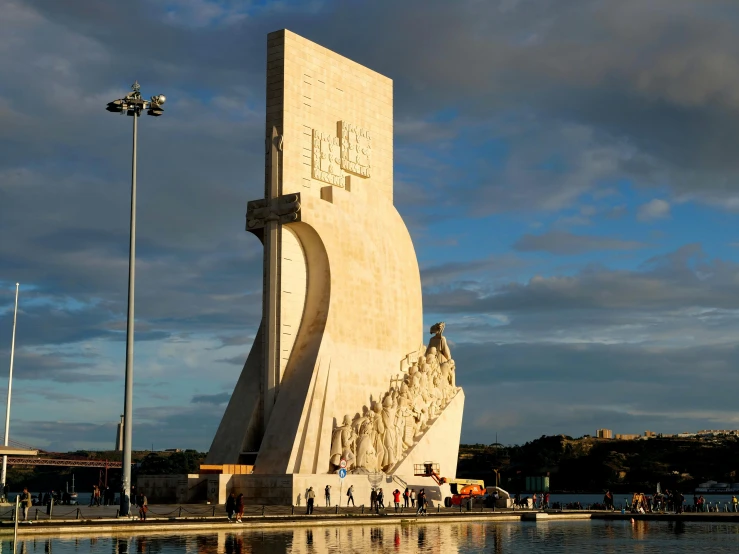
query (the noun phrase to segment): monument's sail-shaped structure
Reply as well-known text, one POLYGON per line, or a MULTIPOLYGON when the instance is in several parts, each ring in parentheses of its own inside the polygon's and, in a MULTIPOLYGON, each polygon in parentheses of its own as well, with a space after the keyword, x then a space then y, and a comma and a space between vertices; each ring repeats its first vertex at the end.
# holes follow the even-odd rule
POLYGON ((424 347, 421 284, 418 263, 409 233, 393 204, 393 81, 285 29, 268 35, 265 196, 248 203, 246 228, 264 243, 264 301, 261 326, 208 454, 207 464, 253 464, 253 476, 310 475, 333 473, 342 458, 353 474, 381 472, 413 475, 413 464, 431 460, 440 463, 442 475, 454 477, 464 397, 454 382, 454 365, 440 331, 436 329, 435 346, 424 347))

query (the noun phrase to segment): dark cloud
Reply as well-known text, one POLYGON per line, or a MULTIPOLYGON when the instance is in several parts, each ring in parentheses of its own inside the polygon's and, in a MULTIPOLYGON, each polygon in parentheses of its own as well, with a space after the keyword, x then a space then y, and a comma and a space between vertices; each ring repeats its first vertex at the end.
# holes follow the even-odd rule
POLYGON ((506 255, 473 260, 448 262, 420 268, 423 286, 434 287, 456 281, 461 278, 469 279, 482 275, 489 279, 496 275, 503 275, 513 269, 518 269, 526 265, 525 261, 512 255, 506 255))
POLYGON ((202 394, 193 396, 191 402, 195 404, 207 404, 220 405, 229 401, 230 395, 229 393, 220 393, 216 394, 202 394))
POLYGON ((645 247, 645 244, 637 241, 630 241, 606 237, 579 235, 563 231, 550 231, 539 235, 525 234, 514 243, 513 248, 521 252, 546 252, 561 255, 571 255, 591 251, 614 250, 631 250, 645 247))
MULTIPOLYGON (((51 350, 36 351, 29 349, 19 349, 15 351, 14 372, 14 379, 20 380, 43 381, 51 381, 59 383, 96 383, 110 381, 111 375, 99 365, 100 359, 92 354, 87 356, 83 353, 68 353, 51 350)), ((7 355, 6 359, 9 358, 9 351, 2 351, 7 355)))
POLYGON ((240 346, 250 344, 254 341, 254 336, 250 336, 246 334, 241 334, 237 335, 221 336, 217 337, 221 344, 215 349, 218 349, 230 346, 240 346))
POLYGON ((239 366, 243 366, 247 356, 238 354, 232 357, 217 359, 216 362, 231 364, 239 366))

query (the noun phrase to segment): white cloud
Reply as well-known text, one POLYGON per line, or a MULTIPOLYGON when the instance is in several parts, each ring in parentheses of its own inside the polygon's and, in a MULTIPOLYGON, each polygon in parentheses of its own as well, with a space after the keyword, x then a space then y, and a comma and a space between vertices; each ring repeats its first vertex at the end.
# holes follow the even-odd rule
POLYGON ((637 216, 640 221, 652 221, 667 218, 670 216, 670 205, 667 201, 660 199, 653 199, 639 207, 637 216))

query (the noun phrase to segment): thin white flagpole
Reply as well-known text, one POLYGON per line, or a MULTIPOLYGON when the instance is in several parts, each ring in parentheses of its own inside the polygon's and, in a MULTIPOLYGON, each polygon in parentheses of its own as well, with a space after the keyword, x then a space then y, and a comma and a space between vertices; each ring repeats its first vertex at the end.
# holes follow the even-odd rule
MULTIPOLYGON (((15 307, 14 311, 10 361, 9 380, 7 395, 6 414, 4 436, 4 446, 9 446, 9 430, 10 418, 11 400, 12 382, 14 355, 16 329, 19 289, 19 283, 16 283, 15 307)), ((0 478, 2 489, 1 493, 3 497, 6 483, 7 467, 7 455, 3 455, 2 466, 2 471, 0 478)))

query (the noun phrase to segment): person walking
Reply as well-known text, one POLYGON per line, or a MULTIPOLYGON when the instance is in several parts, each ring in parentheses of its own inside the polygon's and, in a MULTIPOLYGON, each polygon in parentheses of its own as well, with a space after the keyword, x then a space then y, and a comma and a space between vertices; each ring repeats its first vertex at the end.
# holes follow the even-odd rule
POLYGON ((497 503, 499 499, 499 494, 497 489, 493 491, 492 498, 492 511, 495 512, 495 510, 497 503))
POLYGON ((543 503, 542 508, 545 509, 549 509, 549 504, 550 496, 549 492, 545 492, 543 498, 543 503))
POLYGON ((312 486, 310 486, 306 494, 307 508, 306 515, 311 515, 313 512, 315 497, 315 493, 312 486))
POLYGON ((410 495, 411 507, 415 509, 416 505, 417 494, 415 490, 416 489, 411 489, 410 495))
POLYGON ((236 499, 236 512, 237 510, 236 521, 238 523, 242 523, 242 519, 245 505, 244 500, 244 496, 241 492, 236 499))
POLYGON ((410 497, 410 489, 406 487, 403 494, 404 504, 404 508, 408 508, 409 507, 410 497))
POLYGON ((325 497, 326 507, 330 507, 331 505, 331 485, 326 485, 325 490, 325 497))
POLYGON ((398 511, 400 507, 400 500, 401 492, 396 488, 393 492, 393 497, 395 512, 399 512, 398 511))
POLYGON ((423 488, 419 492, 417 498, 417 515, 424 514, 426 513, 425 506, 425 492, 423 488))
POLYGON ((377 502, 376 500, 377 507, 378 512, 380 508, 384 509, 385 508, 384 503, 384 496, 383 489, 379 488, 377 496, 377 502))
POLYGON ((347 508, 349 504, 350 501, 353 507, 355 504, 353 494, 353 485, 351 485, 347 491, 347 508))
POLYGON ((739 501, 736 496, 737 495, 733 495, 732 498, 732 508, 733 512, 737 512, 738 511, 738 507, 739 501))
POLYGON ((236 510, 236 500, 235 493, 232 491, 227 499, 225 507, 227 515, 228 521, 232 523, 236 510))
POLYGON ((139 510, 139 520, 146 521, 147 514, 148 510, 148 501, 146 497, 143 492, 139 492, 139 494, 137 497, 136 504, 139 510))
POLYGON ((22 493, 20 497, 20 504, 22 512, 23 521, 27 521, 28 510, 32 505, 32 501, 30 493, 28 491, 27 487, 24 487, 22 493))
POLYGON ((370 500, 370 507, 371 511, 376 509, 377 501, 377 494, 378 494, 374 487, 373 487, 371 491, 370 500))

